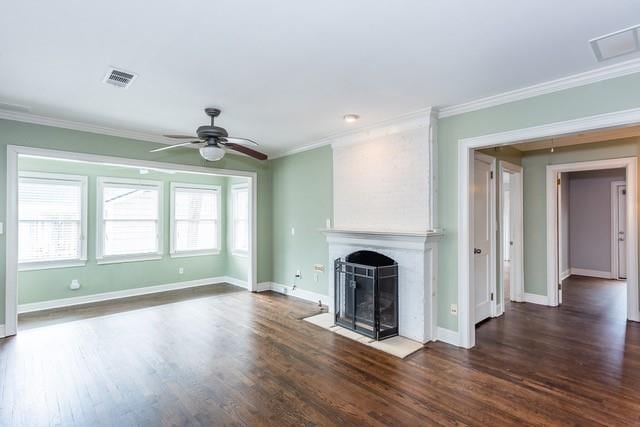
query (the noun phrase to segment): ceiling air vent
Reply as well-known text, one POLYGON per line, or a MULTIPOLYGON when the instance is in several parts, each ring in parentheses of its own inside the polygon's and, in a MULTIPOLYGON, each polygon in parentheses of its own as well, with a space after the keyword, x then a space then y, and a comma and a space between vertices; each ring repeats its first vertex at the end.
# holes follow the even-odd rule
POLYGON ((118 87, 127 88, 132 82, 136 78, 136 74, 118 69, 114 68, 110 68, 104 78, 104 82, 118 87))
POLYGON ((629 54, 635 53, 640 51, 640 25, 635 26, 598 37, 589 41, 596 57, 599 62, 629 54))

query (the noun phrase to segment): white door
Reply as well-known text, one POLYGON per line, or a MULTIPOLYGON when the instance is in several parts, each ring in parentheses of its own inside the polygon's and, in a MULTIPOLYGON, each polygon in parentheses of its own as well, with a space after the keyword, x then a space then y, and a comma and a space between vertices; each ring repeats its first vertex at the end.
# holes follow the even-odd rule
POLYGON ((492 315, 492 291, 491 280, 492 276, 491 253, 492 229, 491 225, 492 219, 492 202, 491 191, 493 162, 491 158, 476 153, 474 165, 474 245, 473 249, 474 269, 475 299, 476 306, 475 315, 475 322, 478 323, 492 315))
POLYGON ((618 239, 618 277, 625 280, 627 275, 626 270, 626 185, 617 185, 617 225, 618 233, 617 231, 618 239))

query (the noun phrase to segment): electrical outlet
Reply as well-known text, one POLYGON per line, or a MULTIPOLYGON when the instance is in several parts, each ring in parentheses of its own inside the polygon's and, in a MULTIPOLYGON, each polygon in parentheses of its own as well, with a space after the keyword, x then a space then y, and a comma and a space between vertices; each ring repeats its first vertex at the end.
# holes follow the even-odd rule
POLYGON ((331 229, 331 221, 330 219, 326 219, 325 226, 326 224, 326 229, 331 229))
POLYGON ((295 278, 298 279, 302 278, 301 277, 301 270, 298 269, 295 274, 295 278))
POLYGON ((458 312, 458 308, 457 304, 451 304, 450 307, 450 314, 457 316, 458 312))
POLYGON ((295 228, 293 227, 291 227, 291 236, 295 236, 295 228))
POLYGON ((80 288, 80 284, 78 280, 77 279, 73 279, 70 284, 69 287, 70 290, 76 290, 80 288))
POLYGON ((320 264, 314 264, 314 271, 320 273, 325 271, 325 269, 324 265, 320 264))
POLYGON ((184 273, 184 269, 183 267, 179 267, 178 270, 178 274, 182 274, 184 273))

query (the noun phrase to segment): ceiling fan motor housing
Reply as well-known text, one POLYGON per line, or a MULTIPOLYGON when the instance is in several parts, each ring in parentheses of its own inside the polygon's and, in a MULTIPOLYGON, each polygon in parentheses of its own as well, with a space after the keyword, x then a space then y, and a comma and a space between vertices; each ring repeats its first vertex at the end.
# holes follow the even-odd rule
POLYGON ((200 139, 204 139, 206 140, 210 138, 224 138, 228 137, 228 133, 224 128, 216 126, 205 125, 201 126, 197 130, 197 134, 200 139))

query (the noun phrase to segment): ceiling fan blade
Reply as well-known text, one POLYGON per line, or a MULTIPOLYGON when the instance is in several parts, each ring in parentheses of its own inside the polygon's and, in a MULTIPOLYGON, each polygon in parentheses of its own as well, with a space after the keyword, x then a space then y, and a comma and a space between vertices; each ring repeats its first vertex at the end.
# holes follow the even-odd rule
POLYGON ((181 144, 170 145, 152 150, 149 152, 158 152, 171 149, 178 147, 185 146, 196 143, 201 143, 201 141, 187 141, 189 142, 179 143, 181 144))
POLYGON ((197 136, 183 135, 162 135, 167 138, 178 139, 193 139, 198 138, 197 136))
POLYGON ((246 141, 257 146, 259 145, 256 141, 246 138, 237 137, 227 136, 229 137, 225 137, 225 139, 230 140, 242 141, 246 141))
POLYGON ((225 147, 242 153, 259 160, 267 160, 268 156, 262 153, 252 149, 243 145, 232 143, 225 143, 224 145, 225 147))

